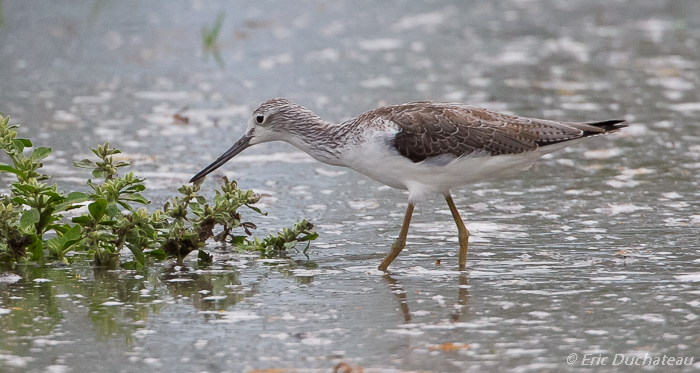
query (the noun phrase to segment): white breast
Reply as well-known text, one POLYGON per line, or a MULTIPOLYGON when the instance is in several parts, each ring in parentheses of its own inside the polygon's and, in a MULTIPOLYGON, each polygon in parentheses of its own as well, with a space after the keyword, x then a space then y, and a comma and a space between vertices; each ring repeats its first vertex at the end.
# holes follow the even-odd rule
POLYGON ((342 164, 379 182, 392 187, 409 191, 409 200, 414 201, 421 200, 431 195, 439 193, 445 195, 454 188, 486 180, 511 176, 531 167, 539 157, 571 144, 541 148, 536 151, 512 155, 484 156, 470 156, 441 162, 427 161, 416 163, 401 155, 387 143, 387 139, 396 134, 392 132, 375 133, 375 134, 356 147, 354 146, 343 151, 342 164))

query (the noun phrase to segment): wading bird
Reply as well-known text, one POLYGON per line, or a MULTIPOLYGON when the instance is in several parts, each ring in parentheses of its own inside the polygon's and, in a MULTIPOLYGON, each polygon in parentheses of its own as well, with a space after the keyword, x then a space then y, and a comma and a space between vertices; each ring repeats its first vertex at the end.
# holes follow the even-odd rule
POLYGON ((348 167, 383 184, 409 192, 408 205, 400 233, 379 269, 385 271, 405 246, 407 234, 415 203, 432 194, 439 193, 445 198, 457 227, 460 250, 459 255, 459 271, 465 270, 469 235, 450 194, 451 189, 489 179, 507 177, 531 167, 538 158, 572 144, 582 138, 614 132, 626 127, 623 120, 609 120, 597 122, 563 122, 514 116, 462 104, 430 102, 417 102, 381 107, 339 124, 328 123, 311 111, 284 98, 274 98, 263 103, 252 112, 245 134, 220 157, 192 178, 191 182, 201 179, 250 146, 276 140, 285 141, 320 161, 331 165, 348 167))

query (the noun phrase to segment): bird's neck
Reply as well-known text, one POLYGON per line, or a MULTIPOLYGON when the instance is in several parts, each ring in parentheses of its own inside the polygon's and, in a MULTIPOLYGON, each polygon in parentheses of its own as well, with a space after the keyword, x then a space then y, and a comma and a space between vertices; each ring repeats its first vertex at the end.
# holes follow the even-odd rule
POLYGON ((342 125, 333 124, 326 122, 321 118, 313 114, 312 116, 308 116, 302 121, 298 121, 292 126, 288 130, 291 136, 284 140, 310 155, 321 162, 333 165, 343 166, 340 157, 342 149, 346 142, 342 125))

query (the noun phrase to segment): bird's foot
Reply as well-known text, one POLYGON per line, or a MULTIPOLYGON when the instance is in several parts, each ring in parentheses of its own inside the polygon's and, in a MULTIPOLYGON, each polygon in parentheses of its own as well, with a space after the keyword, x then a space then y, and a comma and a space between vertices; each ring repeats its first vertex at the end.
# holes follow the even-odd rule
POLYGON ((388 267, 404 248, 406 244, 406 240, 399 238, 392 244, 391 249, 389 253, 382 263, 379 265, 378 269, 386 272, 388 267))

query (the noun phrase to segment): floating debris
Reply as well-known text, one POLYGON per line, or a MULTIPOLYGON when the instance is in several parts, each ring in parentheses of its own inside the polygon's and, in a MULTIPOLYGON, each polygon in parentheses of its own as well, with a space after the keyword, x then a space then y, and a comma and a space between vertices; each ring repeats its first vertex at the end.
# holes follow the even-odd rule
POLYGON ((3 273, 1 274, 0 275, 0 283, 13 283, 17 282, 23 278, 13 273, 3 273))
POLYGON ((123 302, 115 301, 106 301, 108 302, 103 302, 102 305, 105 306, 111 307, 112 306, 120 306, 125 304, 123 302))
POLYGON ((210 296, 202 298, 203 301, 214 301, 223 300, 227 298, 226 296, 210 296))

